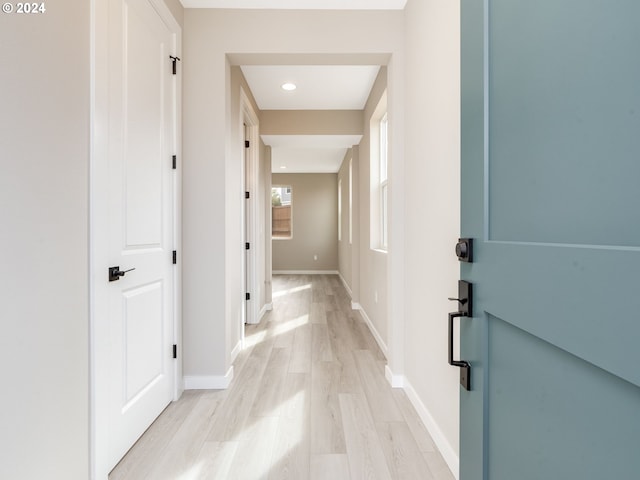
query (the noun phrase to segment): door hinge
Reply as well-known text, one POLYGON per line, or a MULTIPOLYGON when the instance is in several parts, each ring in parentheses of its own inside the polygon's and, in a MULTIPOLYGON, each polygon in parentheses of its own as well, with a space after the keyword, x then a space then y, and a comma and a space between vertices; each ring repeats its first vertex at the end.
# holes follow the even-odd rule
POLYGON ((173 359, 177 359, 177 345, 175 344, 173 344, 173 359))
POLYGON ((245 244, 245 249, 248 250, 250 249, 250 244, 251 243, 247 242, 245 244))
POLYGON ((245 148, 249 148, 250 146, 250 141, 246 140, 245 139, 244 145, 245 143, 245 148))
POLYGON ((177 71, 177 61, 178 61, 182 60, 178 57, 174 56, 169 56, 169 57, 173 63, 172 64, 172 71, 173 75, 176 75, 177 71))
POLYGON ((249 199, 250 197, 250 192, 246 191, 245 192, 245 199, 249 199))
POLYGON ((245 300, 248 300, 246 301, 250 300, 250 293, 247 292, 245 295, 245 300))
POLYGON ((177 155, 173 155, 172 158, 172 169, 174 169, 174 171, 177 167, 177 155))
POLYGON ((172 253, 172 262, 173 264, 177 264, 177 252, 175 249, 172 253))

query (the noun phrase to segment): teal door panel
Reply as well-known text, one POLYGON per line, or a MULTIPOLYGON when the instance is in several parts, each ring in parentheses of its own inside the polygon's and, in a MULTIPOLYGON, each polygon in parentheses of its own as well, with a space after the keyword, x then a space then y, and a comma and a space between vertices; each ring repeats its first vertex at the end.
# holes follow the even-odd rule
POLYGON ((472 364, 472 391, 460 390, 460 479, 472 480, 640 478, 640 372, 635 359, 640 337, 640 50, 640 2, 628 0, 461 0, 462 189, 461 236, 474 238, 474 263, 461 265, 461 278, 474 284, 474 318, 460 318, 461 357, 472 364))

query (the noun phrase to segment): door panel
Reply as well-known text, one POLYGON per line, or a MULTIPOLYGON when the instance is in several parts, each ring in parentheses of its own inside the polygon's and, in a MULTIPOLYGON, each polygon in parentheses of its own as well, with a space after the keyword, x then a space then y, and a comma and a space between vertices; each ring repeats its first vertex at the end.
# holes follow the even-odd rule
POLYGON ((575 0, 555 2, 512 2, 490 0, 489 5, 490 28, 489 32, 490 58, 488 63, 489 175, 489 237, 493 240, 559 243, 567 244, 640 246, 640 230, 628 222, 627 212, 635 197, 637 177, 628 174, 635 171, 638 161, 636 154, 640 149, 640 86, 638 82, 639 61, 631 52, 640 45, 640 30, 637 25, 640 6, 630 1, 604 2, 575 0), (602 164, 613 154, 617 158, 603 169, 602 164), (594 214, 601 220, 592 222, 594 214))
POLYGON ((171 64, 169 57, 172 51, 173 36, 148 0, 112 0, 110 18, 120 22, 111 39, 110 95, 109 204, 110 217, 109 253, 111 265, 119 265, 121 270, 136 268, 109 285, 110 360, 109 425, 109 466, 113 467, 167 405, 171 401, 174 381, 172 362, 174 296, 174 275, 172 261, 173 239, 173 175, 171 166, 173 98, 171 64))
POLYGON ((640 374, 632 359, 640 333, 637 272, 640 268, 640 190, 636 186, 640 171, 640 63, 638 59, 640 4, 632 1, 558 0, 462 0, 462 214, 461 235, 474 238, 474 263, 461 265, 461 278, 474 284, 474 318, 461 318, 461 357, 472 365, 472 391, 461 390, 460 478, 501 480, 555 478, 634 478, 640 469, 640 457, 635 453, 640 439, 640 374))
POLYGON ((488 316, 490 334, 488 415, 491 420, 488 434, 489 444, 489 478, 528 480, 544 478, 571 479, 600 478, 623 478, 633 478, 639 463, 632 458, 637 455, 640 420, 638 409, 640 402, 640 389, 630 383, 513 326, 493 316, 488 316), (543 477, 539 476, 542 471, 549 472, 543 477), (523 432, 514 439, 514 432, 523 432))
POLYGON ((124 347, 123 352, 123 372, 125 389, 123 401, 125 411, 128 404, 153 384, 163 373, 163 338, 163 306, 163 282, 156 282, 150 285, 139 287, 123 292, 124 313, 123 318, 124 347))

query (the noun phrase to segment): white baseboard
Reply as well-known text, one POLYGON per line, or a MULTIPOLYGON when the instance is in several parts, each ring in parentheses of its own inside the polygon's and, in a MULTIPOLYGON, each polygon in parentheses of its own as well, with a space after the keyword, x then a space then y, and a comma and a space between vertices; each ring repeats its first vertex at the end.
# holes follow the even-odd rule
POLYGON ((257 322, 255 323, 260 323, 260 322, 262 318, 266 313, 268 311, 274 310, 273 309, 273 305, 272 303, 268 303, 263 306, 258 314, 257 322))
POLYGON ((341 273, 338 272, 338 275, 350 298, 353 298, 353 294, 351 289, 344 278, 341 273))
POLYGON ((433 440, 456 480, 459 480, 459 457, 456 453, 454 448, 448 441, 446 437, 431 414, 407 379, 403 377, 403 388, 408 397, 433 440))
POLYGON ((337 275, 340 273, 336 270, 279 270, 275 270, 271 272, 273 275, 282 274, 290 274, 311 275, 337 275))
POLYGON ((404 388, 404 375, 395 375, 391 370, 388 365, 385 365, 385 377, 393 389, 394 388, 404 388))
POLYGON ((184 376, 185 390, 227 389, 232 381, 234 373, 233 367, 232 365, 224 376, 204 376, 200 375, 192 376, 184 376))
POLYGON ((240 352, 242 350, 243 346, 241 341, 240 340, 232 350, 230 356, 230 362, 232 365, 240 352))
POLYGON ((383 353, 386 358, 388 358, 388 350, 387 346, 383 340, 370 319, 367 315, 365 310, 361 307, 357 309, 360 313, 368 327, 383 353))

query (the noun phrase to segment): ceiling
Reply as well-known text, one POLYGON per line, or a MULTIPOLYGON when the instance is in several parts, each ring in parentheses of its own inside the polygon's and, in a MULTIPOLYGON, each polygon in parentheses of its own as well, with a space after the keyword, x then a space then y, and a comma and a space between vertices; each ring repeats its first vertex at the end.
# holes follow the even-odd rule
POLYGON ((253 94, 259 109, 264 110, 359 110, 363 109, 380 67, 368 65, 333 66, 329 65, 247 65, 240 66, 253 94), (280 86, 288 81, 297 85, 296 91, 285 91, 280 86))
POLYGON ((359 143, 362 135, 262 135, 263 142, 272 147, 272 173, 334 173, 338 171, 343 160, 347 149, 359 143))
MULTIPOLYGON (((240 65, 260 110, 363 110, 379 69, 379 65, 240 65), (297 87, 295 91, 285 91, 280 87, 287 82, 295 83, 297 87)), ((272 173, 334 173, 338 171, 347 149, 359 143, 361 136, 262 136, 263 141, 272 148, 272 173)), ((181 0, 186 8, 293 9, 344 10, 402 10, 407 0, 181 0)))
MULTIPOLYGON (((241 68, 253 95, 260 110, 363 110, 380 67, 375 65, 244 65, 241 68), (297 87, 294 91, 285 91, 280 87, 287 82, 295 83, 297 87)), ((347 149, 360 142, 361 135, 262 135, 263 142, 272 147, 272 173, 334 173, 338 171, 347 149)))
POLYGON ((225 8, 248 9, 294 9, 333 10, 401 10, 405 8, 406 0, 180 0, 185 8, 225 8))

